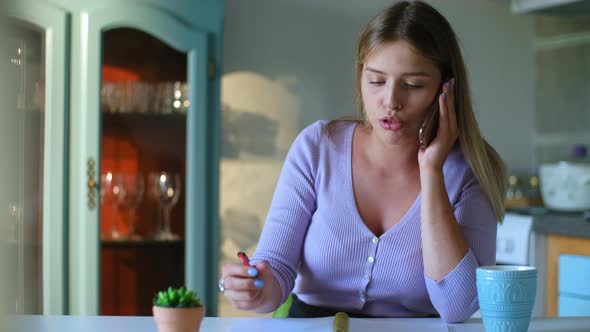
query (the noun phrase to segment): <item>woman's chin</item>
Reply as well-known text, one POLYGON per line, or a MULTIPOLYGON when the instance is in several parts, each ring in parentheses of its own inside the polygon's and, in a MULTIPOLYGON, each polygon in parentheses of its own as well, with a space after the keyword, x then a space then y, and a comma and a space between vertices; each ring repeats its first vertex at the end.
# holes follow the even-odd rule
POLYGON ((385 145, 393 147, 397 147, 416 148, 419 146, 418 137, 417 135, 409 135, 403 131, 381 131, 377 136, 379 140, 385 145))

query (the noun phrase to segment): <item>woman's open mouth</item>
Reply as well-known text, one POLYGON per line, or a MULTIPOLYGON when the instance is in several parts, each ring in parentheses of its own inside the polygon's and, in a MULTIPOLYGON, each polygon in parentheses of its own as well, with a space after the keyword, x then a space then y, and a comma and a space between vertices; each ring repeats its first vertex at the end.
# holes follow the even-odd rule
POLYGON ((383 128, 387 130, 395 131, 400 129, 403 125, 403 123, 393 118, 387 117, 380 119, 380 123, 382 127, 383 128))

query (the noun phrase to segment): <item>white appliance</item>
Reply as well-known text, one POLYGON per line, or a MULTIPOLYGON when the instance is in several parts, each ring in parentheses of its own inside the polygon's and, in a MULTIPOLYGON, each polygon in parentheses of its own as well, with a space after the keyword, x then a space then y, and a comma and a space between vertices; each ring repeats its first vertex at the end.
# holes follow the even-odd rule
POLYGON ((559 162, 540 165, 539 171, 541 192, 545 205, 550 209, 569 212, 590 210, 590 165, 580 163, 564 162, 559 162))
POLYGON ((545 317, 546 290, 546 237, 542 234, 537 234, 533 232, 533 216, 526 214, 506 213, 503 223, 498 225, 497 232, 496 260, 498 265, 524 265, 533 266, 537 268, 538 281, 536 298, 533 313, 533 317, 545 317))

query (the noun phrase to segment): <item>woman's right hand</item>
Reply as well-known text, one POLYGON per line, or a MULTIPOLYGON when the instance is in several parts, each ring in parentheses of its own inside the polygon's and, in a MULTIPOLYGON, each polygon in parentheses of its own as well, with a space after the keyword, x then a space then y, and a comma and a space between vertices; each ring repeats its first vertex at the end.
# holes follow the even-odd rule
POLYGON ((264 261, 249 267, 237 263, 225 264, 222 269, 222 277, 224 289, 223 294, 232 304, 236 308, 242 310, 253 310, 259 313, 267 313, 272 311, 278 307, 281 299, 281 291, 276 280, 273 275, 270 265, 264 261))

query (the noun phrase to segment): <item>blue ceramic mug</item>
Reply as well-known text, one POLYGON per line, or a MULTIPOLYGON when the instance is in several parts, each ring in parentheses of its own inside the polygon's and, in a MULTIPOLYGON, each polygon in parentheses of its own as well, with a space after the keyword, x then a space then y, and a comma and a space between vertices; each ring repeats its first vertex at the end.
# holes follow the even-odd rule
POLYGON ((525 266, 500 265, 496 266, 485 266, 477 268, 477 287, 480 309, 486 332, 526 332, 530 323, 533 308, 535 300, 537 281, 537 271, 535 267, 525 266))

